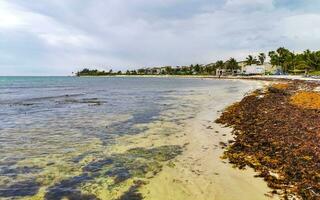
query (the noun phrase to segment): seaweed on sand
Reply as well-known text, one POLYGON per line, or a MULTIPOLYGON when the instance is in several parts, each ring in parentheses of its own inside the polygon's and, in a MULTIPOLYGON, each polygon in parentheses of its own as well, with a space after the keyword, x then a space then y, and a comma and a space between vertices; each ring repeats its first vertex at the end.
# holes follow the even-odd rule
POLYGON ((145 183, 141 180, 134 180, 136 179, 142 179, 151 177, 161 171, 163 165, 162 162, 169 161, 182 153, 182 147, 175 145, 168 145, 149 149, 145 148, 137 148, 131 149, 124 153, 114 154, 103 159, 91 162, 82 168, 82 174, 62 181, 49 188, 45 197, 47 200, 56 199, 61 199, 65 197, 69 199, 77 199, 90 200, 99 198, 90 192, 82 193, 80 187, 86 184, 94 183, 96 178, 111 179, 114 181, 108 183, 107 187, 103 188, 106 190, 112 190, 115 188, 120 187, 122 183, 129 179, 133 179, 133 185, 130 186, 129 190, 120 197, 120 200, 131 199, 142 199, 142 195, 138 192, 138 188, 145 183))
POLYGON ((293 96, 302 90, 311 90, 319 84, 315 83, 309 83, 301 81, 294 81, 286 87, 269 87, 266 92, 260 91, 245 97, 242 101, 226 109, 221 116, 216 122, 221 123, 234 128, 235 140, 227 149, 224 154, 224 158, 228 158, 230 162, 240 168, 247 166, 254 168, 267 182, 269 187, 273 188, 275 193, 280 192, 285 200, 291 197, 298 196, 303 199, 320 199, 320 109, 316 107, 308 107, 298 106, 292 103, 293 96))

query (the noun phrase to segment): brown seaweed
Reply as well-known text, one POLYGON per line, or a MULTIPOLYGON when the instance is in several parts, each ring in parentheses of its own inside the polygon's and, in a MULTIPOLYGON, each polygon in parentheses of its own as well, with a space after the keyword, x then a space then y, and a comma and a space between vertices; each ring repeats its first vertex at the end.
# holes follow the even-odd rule
POLYGON ((277 190, 281 192, 283 199, 287 199, 291 196, 298 196, 303 199, 320 199, 320 110, 313 107, 315 109, 307 109, 301 106, 297 106, 291 103, 291 99, 298 91, 305 90, 309 91, 320 84, 300 81, 293 81, 286 87, 271 86, 264 92, 259 90, 250 95, 246 96, 242 101, 233 105, 225 110, 221 116, 216 122, 221 123, 234 128, 235 141, 228 147, 224 154, 224 158, 228 158, 231 163, 240 168, 251 167, 255 169, 274 191, 271 193, 277 193, 277 190))

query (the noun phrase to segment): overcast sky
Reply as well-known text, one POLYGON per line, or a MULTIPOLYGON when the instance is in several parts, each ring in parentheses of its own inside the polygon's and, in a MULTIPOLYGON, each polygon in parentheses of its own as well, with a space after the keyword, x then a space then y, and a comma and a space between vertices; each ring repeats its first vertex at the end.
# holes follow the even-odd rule
POLYGON ((137 67, 167 65, 184 65, 194 63, 207 63, 231 57, 243 59, 250 53, 267 52, 278 47, 283 46, 296 51, 300 51, 308 48, 313 50, 320 49, 320 0, 38 0, 0 0, 0 75, 70 75, 83 67, 90 66, 108 70, 110 65, 117 70, 132 69, 137 67))

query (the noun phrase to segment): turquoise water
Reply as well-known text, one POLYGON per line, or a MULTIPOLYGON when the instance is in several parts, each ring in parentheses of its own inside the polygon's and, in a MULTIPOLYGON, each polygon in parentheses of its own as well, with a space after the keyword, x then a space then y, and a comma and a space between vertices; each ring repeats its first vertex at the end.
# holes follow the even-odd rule
MULTIPOLYGON (((193 102, 188 98, 183 98, 206 92, 208 88, 220 90, 224 89, 228 92, 232 93, 242 86, 242 82, 233 82, 221 80, 182 79, 176 78, 126 78, 112 77, 90 78, 64 77, 0 77, 0 199, 21 199, 25 198, 44 199, 61 199, 65 197, 72 199, 98 199, 96 190, 91 189, 93 184, 98 185, 99 191, 105 195, 113 194, 114 189, 128 186, 136 188, 136 184, 129 182, 130 179, 142 178, 150 172, 155 173, 161 169, 161 162, 170 160, 182 152, 182 148, 178 146, 164 146, 152 149, 137 149, 122 153, 109 155, 107 149, 112 146, 117 145, 117 138, 127 136, 133 136, 148 132, 153 127, 149 124, 164 123, 175 124, 177 128, 159 128, 159 134, 163 132, 169 134, 179 130, 185 121, 194 117, 200 102, 193 102), (109 194, 104 194, 101 190, 108 190, 109 194), (138 159, 140 167, 135 167, 138 159), (98 182, 105 179, 105 183, 98 182)), ((106 198, 112 199, 110 195, 106 198)))

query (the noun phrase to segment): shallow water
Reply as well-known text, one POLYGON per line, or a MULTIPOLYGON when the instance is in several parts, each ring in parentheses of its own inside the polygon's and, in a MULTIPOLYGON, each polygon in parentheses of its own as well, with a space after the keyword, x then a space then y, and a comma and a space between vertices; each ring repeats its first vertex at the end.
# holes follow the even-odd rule
POLYGON ((164 164, 172 160, 183 152, 184 147, 180 145, 158 145, 152 144, 153 137, 159 139, 168 137, 173 134, 181 134, 188 121, 194 117, 202 103, 201 99, 210 91, 217 91, 216 96, 221 91, 232 93, 247 85, 240 81, 212 80, 167 78, 122 78, 114 77, 92 78, 60 77, 0 77, 0 199, 60 199, 64 198, 75 199, 141 199, 142 197, 137 191, 140 186, 147 184, 146 179, 156 176, 161 170, 164 164), (148 138, 148 145, 134 143, 132 139, 122 140, 122 138, 133 138, 142 136, 148 138))

